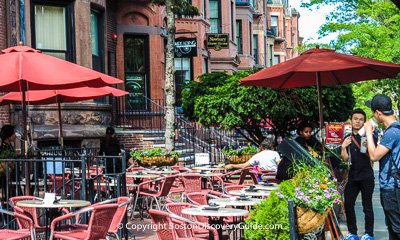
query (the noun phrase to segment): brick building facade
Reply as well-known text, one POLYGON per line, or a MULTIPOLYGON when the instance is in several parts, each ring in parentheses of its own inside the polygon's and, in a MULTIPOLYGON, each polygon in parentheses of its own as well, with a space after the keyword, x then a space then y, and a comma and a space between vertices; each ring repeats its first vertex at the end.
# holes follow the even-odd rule
MULTIPOLYGON (((151 4, 149 0, 24 0, 20 1, 0 0, 0 48, 3 49, 22 41, 27 45, 40 49, 44 52, 108 74, 123 79, 125 83, 117 87, 131 92, 125 99, 118 101, 114 99, 99 99, 76 104, 62 104, 62 112, 66 144, 94 146, 98 145, 98 140, 104 133, 104 126, 117 123, 124 112, 123 118, 135 117, 137 112, 150 112, 154 111, 149 102, 162 104, 164 97, 163 91, 165 62, 166 28, 165 8, 151 4)), ((299 14, 294 10, 289 10, 287 1, 255 0, 193 0, 192 4, 199 9, 200 15, 192 18, 176 19, 177 38, 175 65, 176 71, 175 75, 178 109, 181 89, 185 82, 194 80, 203 73, 214 71, 225 71, 229 72, 256 67, 267 67, 296 56, 296 48, 299 43, 298 26, 299 14), (207 46, 207 34, 227 34, 227 48, 211 48, 207 46)), ((43 143, 56 144, 58 133, 58 122, 56 106, 30 106, 30 121, 34 129, 33 139, 43 143)), ((21 121, 18 107, 0 107, 0 125, 9 122, 16 124, 21 121)), ((144 126, 133 126, 125 123, 120 125, 126 128, 139 128, 144 126)))

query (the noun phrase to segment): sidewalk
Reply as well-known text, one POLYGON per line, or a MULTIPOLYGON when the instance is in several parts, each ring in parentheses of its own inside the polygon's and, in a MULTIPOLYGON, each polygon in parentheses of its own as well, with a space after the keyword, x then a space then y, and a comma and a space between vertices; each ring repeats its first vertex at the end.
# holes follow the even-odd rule
MULTIPOLYGON (((375 240, 382 240, 389 239, 387 229, 385 223, 385 219, 383 210, 380 201, 380 194, 378 177, 379 169, 379 163, 374 163, 375 181, 375 186, 373 198, 374 216, 374 234, 375 240)), ((361 199, 361 192, 357 199, 355 208, 357 221, 358 231, 358 235, 361 236, 364 232, 364 216, 361 199)), ((345 237, 348 233, 346 223, 343 217, 340 220, 340 227, 342 232, 345 237)))

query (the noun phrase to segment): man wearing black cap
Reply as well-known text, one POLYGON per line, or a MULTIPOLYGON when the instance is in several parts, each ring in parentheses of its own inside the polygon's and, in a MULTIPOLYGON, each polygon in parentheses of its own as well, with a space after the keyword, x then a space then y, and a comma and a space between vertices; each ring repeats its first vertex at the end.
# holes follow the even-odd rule
POLYGON ((387 96, 383 94, 378 94, 370 101, 366 102, 366 105, 371 108, 374 117, 378 122, 383 124, 386 129, 379 144, 376 147, 373 140, 373 132, 374 128, 370 120, 364 124, 366 133, 368 150, 371 161, 380 161, 379 178, 381 193, 381 203, 384 210, 386 223, 389 233, 389 240, 400 240, 400 124, 394 116, 391 99, 387 96))

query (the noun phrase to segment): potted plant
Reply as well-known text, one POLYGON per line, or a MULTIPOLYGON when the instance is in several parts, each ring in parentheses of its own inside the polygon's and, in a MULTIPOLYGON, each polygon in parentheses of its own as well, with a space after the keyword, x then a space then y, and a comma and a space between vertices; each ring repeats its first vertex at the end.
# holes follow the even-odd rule
POLYGON ((340 199, 340 195, 337 189, 337 180, 332 175, 329 169, 322 164, 318 164, 314 166, 308 166, 304 164, 299 164, 294 166, 294 171, 296 174, 293 180, 295 183, 296 188, 295 189, 294 202, 297 206, 298 230, 300 234, 305 234, 313 231, 319 228, 324 222, 327 215, 334 204, 339 203, 340 199))
POLYGON ((288 200, 292 199, 296 205, 298 233, 302 235, 301 238, 310 239, 306 236, 315 235, 322 226, 328 213, 335 203, 339 203, 340 196, 336 188, 336 179, 332 177, 329 169, 321 163, 314 166, 299 163, 294 165, 293 170, 295 174, 293 179, 282 182, 277 190, 272 192, 268 198, 262 201, 250 212, 249 217, 246 221, 245 235, 246 239, 273 239, 284 240, 289 239, 289 232, 290 228, 288 214, 288 200))
POLYGON ((162 166, 170 166, 175 165, 178 160, 180 153, 175 151, 164 151, 166 150, 160 148, 148 149, 139 149, 133 148, 130 152, 130 156, 132 157, 133 161, 136 161, 139 165, 144 167, 155 166, 159 167, 162 166))
POLYGON ((255 154, 258 152, 258 148, 254 146, 250 145, 248 145, 248 146, 236 148, 236 149, 231 146, 227 148, 222 149, 222 152, 225 156, 229 163, 234 164, 238 164, 246 162, 255 154))

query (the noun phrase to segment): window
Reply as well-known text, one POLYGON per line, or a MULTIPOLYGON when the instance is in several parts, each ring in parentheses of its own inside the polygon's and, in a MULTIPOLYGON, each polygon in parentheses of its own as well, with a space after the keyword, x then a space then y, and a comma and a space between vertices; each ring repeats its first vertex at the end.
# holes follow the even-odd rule
POLYGON ((255 64, 259 64, 258 49, 258 34, 254 34, 253 37, 253 55, 255 63, 255 64))
POLYGON ((176 102, 176 106, 179 107, 182 105, 182 91, 184 84, 189 82, 191 79, 191 58, 175 58, 175 70, 176 68, 175 74, 175 78, 176 102))
POLYGON ((249 22, 249 40, 250 46, 249 51, 251 56, 252 54, 252 44, 253 46, 252 39, 253 41, 252 37, 253 39, 252 35, 253 37, 252 30, 252 24, 253 23, 249 22))
MULTIPOLYGON (((91 22, 90 21, 91 25, 92 47, 92 68, 97 71, 105 73, 104 72, 104 49, 103 24, 103 20, 102 15, 97 11, 93 10, 92 9, 90 18, 91 22)), ((95 99, 94 102, 99 103, 106 103, 106 97, 102 97, 102 98, 95 99)))
POLYGON ((210 7, 210 33, 220 33, 222 32, 221 27, 220 5, 220 4, 219 0, 211 0, 209 1, 210 7))
POLYGON ((148 36, 142 35, 128 35, 124 37, 124 46, 125 54, 124 52, 125 72, 125 90, 129 92, 127 99, 127 110, 148 110, 149 106, 148 105, 147 97, 149 94, 149 75, 148 64, 149 48, 148 50, 149 43, 148 36))
POLYGON ((273 64, 273 45, 269 45, 269 66, 272 66, 273 64))
POLYGON ((274 55, 274 58, 273 65, 279 64, 280 62, 280 56, 278 55, 274 55))
POLYGON ((235 17, 234 12, 234 5, 232 1, 231 4, 231 39, 233 42, 235 38, 234 37, 234 33, 235 33, 234 29, 234 25, 235 21, 234 22, 235 17))
POLYGON ((50 5, 42 3, 33 3, 32 11, 32 38, 34 47, 41 50, 45 53, 65 60, 74 61, 73 50, 73 45, 72 14, 66 3, 64 4, 50 5))
POLYGON ((243 47, 242 30, 242 20, 236 20, 236 41, 238 54, 243 54, 243 47))
POLYGON ((271 16, 271 28, 274 33, 275 37, 276 36, 280 35, 278 33, 278 16, 271 16))
POLYGON ((208 69, 208 58, 204 57, 203 60, 203 73, 208 73, 209 72, 208 69))
POLYGON ((207 11, 206 4, 207 0, 205 0, 201 1, 203 2, 203 19, 206 19, 207 17, 207 11))
POLYGON ((103 26, 103 20, 101 14, 100 14, 96 11, 92 11, 91 14, 91 24, 92 46, 92 53, 93 69, 97 71, 104 72, 104 42, 103 31, 104 33, 103 26))

